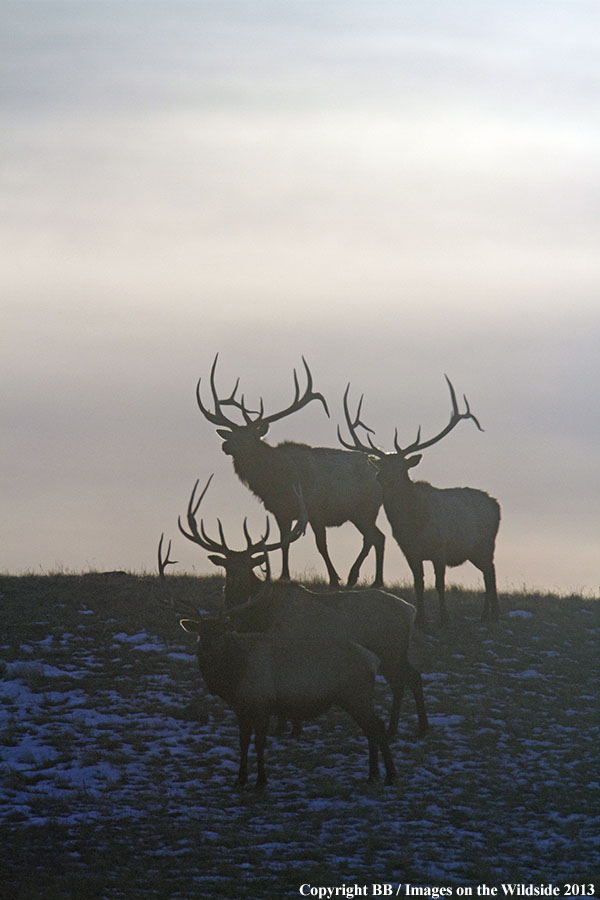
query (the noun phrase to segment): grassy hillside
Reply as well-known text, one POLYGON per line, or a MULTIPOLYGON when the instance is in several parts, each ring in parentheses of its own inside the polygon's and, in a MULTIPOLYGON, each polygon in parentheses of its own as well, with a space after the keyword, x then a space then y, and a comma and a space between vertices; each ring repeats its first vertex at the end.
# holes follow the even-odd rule
MULTIPOLYGON (((600 786, 596 762, 600 736, 597 659, 600 604, 592 599, 524 594, 502 595, 502 620, 492 627, 479 624, 480 594, 456 590, 448 592, 451 625, 442 633, 435 624, 415 642, 415 655, 424 674, 426 701, 432 727, 424 741, 411 740, 417 724, 411 696, 406 695, 399 736, 392 745, 399 777, 395 787, 367 786, 367 742, 340 710, 307 724, 301 742, 271 736, 266 752, 270 784, 265 792, 235 789, 237 731, 233 715, 218 699, 205 695, 195 663, 193 640, 178 627, 178 618, 194 609, 212 611, 219 607, 221 579, 172 576, 165 579, 118 574, 0 577, 2 618, 0 641, 1 695, 3 895, 12 900, 67 898, 245 898, 296 897, 300 885, 350 885, 380 882, 420 885, 589 882, 600 869, 600 786)), ((387 713, 389 697, 384 681, 378 683, 378 702, 387 713)), ((430 620, 436 623, 436 601, 426 595, 430 620)))

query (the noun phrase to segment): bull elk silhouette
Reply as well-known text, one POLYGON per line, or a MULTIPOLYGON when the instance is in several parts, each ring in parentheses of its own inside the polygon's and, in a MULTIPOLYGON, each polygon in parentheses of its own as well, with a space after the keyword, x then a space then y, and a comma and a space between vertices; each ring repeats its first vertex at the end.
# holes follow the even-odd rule
POLYGON ((356 585, 362 563, 374 546, 376 556, 375 588, 383 585, 384 534, 376 527, 376 520, 383 497, 373 469, 362 455, 334 448, 314 447, 301 443, 287 441, 274 446, 264 440, 271 424, 300 410, 313 400, 318 400, 330 416, 326 401, 322 394, 313 391, 312 374, 303 356, 307 387, 301 392, 297 374, 294 368, 295 397, 291 404, 282 410, 267 415, 261 398, 259 411, 248 410, 243 398, 237 399, 239 377, 230 396, 220 399, 215 383, 217 353, 210 372, 210 388, 214 406, 212 411, 204 405, 200 392, 201 378, 196 387, 197 403, 203 416, 216 427, 217 433, 223 440, 222 451, 232 458, 234 469, 240 479, 275 517, 281 536, 282 562, 281 579, 289 580, 289 535, 293 521, 299 518, 298 500, 293 487, 300 484, 317 547, 326 564, 330 586, 338 586, 340 579, 327 550, 326 528, 351 521, 363 536, 363 545, 350 570, 347 582, 348 586, 356 585), (224 407, 232 407, 242 414, 243 424, 225 415, 224 407))
POLYGON ((346 388, 343 401, 346 424, 353 443, 344 440, 338 425, 338 438, 344 447, 360 451, 372 460, 383 494, 383 505, 395 539, 403 552, 413 575, 417 609, 417 622, 422 625, 425 619, 423 602, 424 582, 423 561, 432 561, 442 623, 447 621, 445 601, 445 571, 447 566, 458 566, 468 560, 483 573, 485 596, 482 619, 498 619, 498 603, 494 559, 495 543, 500 521, 500 505, 484 491, 468 487, 438 488, 425 481, 413 482, 408 472, 422 460, 421 451, 437 443, 453 430, 460 421, 471 419, 479 430, 483 431, 464 395, 465 411, 459 412, 455 391, 449 379, 445 376, 450 392, 452 408, 449 422, 438 434, 427 440, 421 440, 420 426, 415 441, 403 448, 399 445, 397 427, 394 436, 394 452, 387 453, 375 445, 371 437, 375 432, 359 419, 364 395, 360 398, 354 419, 348 408, 349 383, 346 388), (357 434, 358 427, 368 433, 366 445, 357 434))

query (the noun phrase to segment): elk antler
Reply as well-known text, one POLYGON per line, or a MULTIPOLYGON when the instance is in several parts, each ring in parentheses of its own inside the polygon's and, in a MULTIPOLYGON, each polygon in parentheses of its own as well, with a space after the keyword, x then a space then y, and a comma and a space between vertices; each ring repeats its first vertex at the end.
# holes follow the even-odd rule
MULTIPOLYGON (((199 526, 195 518, 203 498, 213 477, 212 473, 199 497, 195 499, 196 492, 198 488, 199 478, 195 484, 187 507, 187 520, 190 531, 186 531, 181 522, 181 517, 178 518, 178 525, 181 532, 187 539, 197 544, 206 550, 219 553, 224 556, 237 552, 231 550, 226 543, 221 519, 217 519, 220 541, 215 540, 208 536, 202 519, 199 526)), ((305 531, 308 521, 308 517, 301 489, 294 487, 294 491, 299 500, 300 508, 300 514, 294 527, 286 538, 278 542, 270 544, 266 544, 270 531, 270 523, 267 515, 265 533, 257 542, 253 542, 248 529, 247 518, 244 519, 243 528, 247 543, 246 552, 252 556, 258 553, 265 553, 280 549, 300 537, 305 531)))
POLYGON ((469 419, 473 420, 475 424, 480 431, 484 431, 477 419, 471 411, 465 394, 463 397, 464 403, 466 408, 464 412, 460 413, 458 407, 455 390, 449 378, 444 376, 449 387, 452 405, 452 411, 448 425, 440 431, 437 435, 426 441, 420 442, 421 429, 419 425, 416 438, 413 443, 402 449, 398 443, 398 428, 395 429, 394 442, 394 446, 397 454, 404 456, 424 449, 431 446, 439 441, 444 437, 462 420, 469 419))
POLYGON ((353 450, 357 450, 381 457, 385 456, 385 452, 375 446, 372 441, 370 435, 376 432, 360 420, 360 415, 364 394, 360 398, 354 420, 352 420, 348 407, 348 395, 350 387, 350 383, 347 384, 343 399, 343 404, 347 427, 352 438, 353 444, 346 442, 342 436, 339 425, 337 429, 338 438, 341 444, 348 449, 353 450), (363 428, 367 433, 368 446, 362 443, 356 432, 357 427, 363 428))
POLYGON ((307 377, 307 385, 304 393, 301 397, 297 372, 293 370, 295 389, 295 399, 286 409, 268 416, 264 416, 264 405, 261 397, 259 410, 251 410, 246 407, 244 395, 239 399, 235 397, 239 384, 239 376, 230 395, 223 399, 219 398, 215 383, 215 374, 218 357, 217 353, 212 365, 210 375, 210 385, 214 406, 214 412, 210 410, 203 404, 200 392, 201 379, 199 379, 196 388, 196 396, 198 405, 204 417, 214 425, 234 430, 245 427, 226 416, 221 407, 228 406, 233 406, 242 413, 246 425, 259 424, 268 425, 302 408, 312 400, 317 400, 321 401, 329 417, 329 412, 326 401, 322 394, 312 390, 312 375, 304 357, 302 357, 307 377))
POLYGON ((232 406, 238 409, 242 412, 247 423, 251 421, 249 414, 251 412, 244 407, 243 396, 241 401, 236 399, 235 395, 239 385, 239 376, 237 379, 233 390, 229 396, 224 399, 219 399, 215 383, 215 374, 218 357, 217 352, 212 365, 210 375, 210 386, 215 409, 212 413, 202 402, 200 391, 201 377, 198 381, 196 388, 196 396, 198 405, 204 417, 214 425, 226 427, 233 430, 242 426, 227 417, 222 410, 222 406, 232 406))
POLYGON ((189 534, 181 524, 181 517, 178 517, 178 527, 182 534, 189 540, 200 545, 204 549, 214 551, 221 551, 227 549, 223 535, 222 537, 222 546, 205 535, 202 520, 200 524, 200 532, 198 529, 195 517, 200 505, 213 477, 214 472, 208 479, 206 484, 198 500, 195 500, 195 495, 199 483, 199 479, 196 480, 188 505, 187 512, 187 520, 190 530, 189 534))
POLYGON ((321 393, 312 391, 313 383, 312 376, 308 365, 303 355, 302 360, 305 368, 307 384, 304 394, 301 397, 298 377, 295 368, 293 373, 295 388, 295 397, 293 402, 285 409, 267 416, 263 415, 263 405, 261 399, 261 410, 256 421, 268 424, 279 420, 302 408, 313 400, 319 400, 322 404, 328 416, 330 415, 326 401, 324 397, 321 393))
POLYGON ((164 579, 165 575, 165 570, 168 565, 177 564, 178 561, 169 559, 172 543, 170 539, 169 541, 165 558, 162 554, 162 550, 164 537, 164 531, 161 535, 158 546, 158 570, 160 579, 164 579))

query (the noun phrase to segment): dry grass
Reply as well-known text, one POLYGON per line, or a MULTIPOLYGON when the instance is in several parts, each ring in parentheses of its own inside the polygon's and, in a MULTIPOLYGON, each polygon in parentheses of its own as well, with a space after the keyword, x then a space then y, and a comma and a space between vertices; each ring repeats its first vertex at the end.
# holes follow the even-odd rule
MULTIPOLYGON (((529 882, 589 881, 600 868, 598 837, 599 780, 594 766, 600 737, 597 698, 598 602, 588 598, 533 594, 504 595, 502 622, 488 628, 479 624, 480 595, 452 589, 448 599, 452 622, 445 634, 433 626, 418 645, 432 730, 425 740, 414 743, 415 714, 409 696, 394 751, 399 773, 398 786, 366 785, 366 742, 340 711, 307 725, 301 743, 271 737, 266 758, 271 778, 267 792, 233 790, 237 756, 236 725, 221 701, 204 695, 190 642, 177 623, 191 608, 216 611, 220 599, 221 579, 169 576, 164 584, 152 576, 61 575, 2 577, 2 764, 3 894, 11 900, 82 898, 244 898, 295 897, 300 883, 335 885, 386 881, 427 885, 529 882)), ((387 688, 378 684, 378 703, 388 705, 387 688)))

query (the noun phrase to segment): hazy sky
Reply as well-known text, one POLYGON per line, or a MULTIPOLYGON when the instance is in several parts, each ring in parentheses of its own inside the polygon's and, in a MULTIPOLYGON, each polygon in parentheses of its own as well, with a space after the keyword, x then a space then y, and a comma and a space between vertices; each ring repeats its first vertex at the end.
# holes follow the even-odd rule
MULTIPOLYGON (((21 0, 2 3, 4 72, 2 180, 2 532, 0 568, 7 572, 102 569, 153 570, 160 531, 172 537, 179 570, 214 572, 204 553, 178 535, 176 523, 195 480, 216 473, 202 510, 210 532, 219 514, 232 544, 243 545, 241 522, 245 515, 256 533, 264 526, 264 509, 238 481, 213 429, 196 410, 194 386, 220 351, 218 385, 228 392, 239 374, 248 400, 263 395, 268 410, 286 406, 293 394, 292 370, 305 355, 333 413, 329 421, 318 403, 273 426, 268 440, 296 439, 335 447, 344 386, 365 393, 364 415, 388 449, 396 426, 407 443, 420 423, 429 435, 445 425, 450 411, 444 372, 468 398, 486 433, 464 422, 444 442, 428 451, 415 475, 440 486, 469 485, 490 491, 503 505, 496 564, 501 589, 599 590, 600 318, 600 12, 596 0, 406 3, 311 0, 155 2, 148 0, 21 0)), ((328 531, 333 562, 345 575, 362 542, 354 527, 328 531)), ((293 573, 325 572, 310 536, 291 551, 293 573)), ((390 535, 384 564, 387 580, 408 580, 409 569, 390 535)), ((467 565, 452 571, 455 583, 479 584, 479 574, 467 565)))

